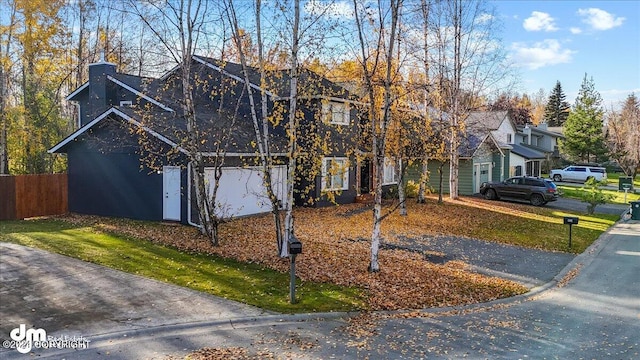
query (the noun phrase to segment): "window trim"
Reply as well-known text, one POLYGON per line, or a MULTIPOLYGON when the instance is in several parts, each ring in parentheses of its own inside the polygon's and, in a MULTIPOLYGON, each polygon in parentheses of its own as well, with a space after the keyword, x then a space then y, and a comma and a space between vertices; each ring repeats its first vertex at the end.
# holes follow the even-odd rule
POLYGON ((390 185, 393 185, 398 184, 397 173, 396 169, 397 165, 398 164, 394 162, 392 158, 386 157, 384 158, 382 186, 390 185), (387 181, 387 171, 388 169, 392 169, 391 174, 392 172, 392 177, 391 181, 387 181))
POLYGON ((344 102, 328 101, 323 101, 321 107, 322 119, 327 122, 331 124, 338 125, 350 125, 351 121, 350 111, 350 107, 348 103, 344 102), (335 119, 337 114, 340 114, 339 118, 342 118, 342 121, 336 121, 335 119), (342 111, 338 111, 339 108, 342 111))
POLYGON ((322 178, 321 183, 321 191, 334 191, 349 190, 349 174, 350 170, 349 165, 349 159, 346 157, 322 157, 322 169, 321 173, 322 178), (333 183, 333 177, 339 174, 330 174, 327 167, 328 161, 334 162, 342 162, 342 166, 344 170, 342 173, 342 187, 335 187, 333 183), (327 180, 331 180, 331 184, 327 184, 327 180))

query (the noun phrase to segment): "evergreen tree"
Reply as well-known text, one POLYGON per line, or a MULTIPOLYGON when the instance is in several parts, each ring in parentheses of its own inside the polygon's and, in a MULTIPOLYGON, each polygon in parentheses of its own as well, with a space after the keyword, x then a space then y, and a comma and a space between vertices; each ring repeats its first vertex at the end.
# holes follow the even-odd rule
POLYGON ((569 115, 570 105, 565 101, 566 97, 561 87, 561 84, 558 80, 549 97, 545 110, 543 120, 550 126, 563 126, 569 115))
POLYGON ((568 118, 564 125, 564 131, 565 139, 561 143, 561 150, 572 159, 584 162, 596 161, 604 161, 608 152, 605 141, 603 129, 603 124, 604 112, 601 105, 602 101, 600 94, 595 89, 595 85, 593 79, 588 79, 586 73, 585 75, 578 96, 568 118))

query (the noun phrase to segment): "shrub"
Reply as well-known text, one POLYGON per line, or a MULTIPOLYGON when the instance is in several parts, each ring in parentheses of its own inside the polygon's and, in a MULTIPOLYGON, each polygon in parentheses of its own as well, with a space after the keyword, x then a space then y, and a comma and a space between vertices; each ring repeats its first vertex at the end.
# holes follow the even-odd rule
POLYGON ((416 198, 418 194, 419 186, 419 184, 412 180, 409 180, 406 185, 405 190, 405 194, 407 198, 416 198))
POLYGON ((608 183, 605 181, 599 182, 593 178, 591 178, 585 182, 585 185, 582 189, 581 198, 583 202, 587 203, 587 213, 590 215, 594 213, 597 205, 606 203, 614 198, 613 195, 604 193, 600 187, 605 185, 608 183))

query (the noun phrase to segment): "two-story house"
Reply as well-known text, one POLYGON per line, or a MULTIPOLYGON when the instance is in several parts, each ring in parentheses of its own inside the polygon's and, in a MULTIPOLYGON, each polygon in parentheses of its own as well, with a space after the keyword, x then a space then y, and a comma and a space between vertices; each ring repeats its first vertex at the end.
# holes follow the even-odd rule
POLYGON ((530 167, 532 171, 540 167, 543 171, 547 171, 554 167, 558 166, 560 159, 558 140, 565 138, 562 134, 552 129, 548 128, 546 122, 535 126, 531 125, 517 126, 516 143, 521 146, 536 154, 535 162, 525 164, 525 169, 528 173, 530 167))
MULTIPOLYGON (((250 86, 256 106, 253 110, 241 65, 200 56, 191 58, 191 83, 198 139, 196 147, 185 140, 188 135, 180 65, 158 78, 144 78, 117 72, 116 65, 103 60, 89 65, 89 80, 66 98, 78 105, 79 129, 50 149, 49 153, 65 153, 68 161, 69 211, 78 213, 149 220, 170 220, 197 225, 197 213, 189 159, 195 154, 204 157, 208 165, 225 156, 217 195, 218 208, 223 216, 241 216, 267 212, 270 208, 263 183, 252 110, 262 124, 261 93, 266 94, 270 153, 276 165, 271 172, 275 192, 283 205, 286 200, 287 146, 289 138, 286 131, 289 103, 289 76, 287 71, 271 71, 265 85, 261 83, 258 69, 249 68, 250 86)), ((299 80, 299 165, 295 195, 295 203, 317 205, 352 202, 356 196, 353 151, 358 130, 354 107, 346 90, 309 71, 301 70, 299 80)), ((215 184, 214 168, 204 168, 209 185, 215 184)))

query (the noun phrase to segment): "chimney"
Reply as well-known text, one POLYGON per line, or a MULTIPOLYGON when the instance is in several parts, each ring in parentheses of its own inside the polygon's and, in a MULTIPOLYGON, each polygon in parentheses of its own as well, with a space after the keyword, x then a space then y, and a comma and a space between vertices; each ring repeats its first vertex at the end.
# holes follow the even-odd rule
POLYGON ((85 125, 88 120, 89 122, 113 104, 112 98, 116 95, 109 91, 110 86, 110 82, 107 78, 108 75, 115 75, 116 71, 116 64, 105 61, 104 56, 104 52, 101 52, 100 62, 89 64, 89 119, 82 119, 81 126, 85 125))
POLYGON ((529 145, 531 145, 531 129, 527 123, 524 128, 523 132, 525 135, 527 139, 526 138, 526 143, 529 145))

